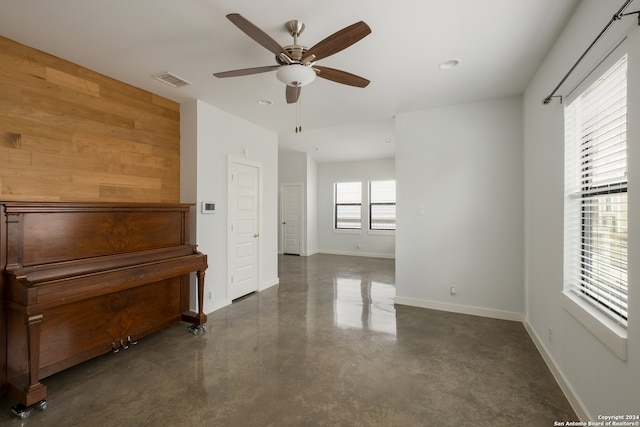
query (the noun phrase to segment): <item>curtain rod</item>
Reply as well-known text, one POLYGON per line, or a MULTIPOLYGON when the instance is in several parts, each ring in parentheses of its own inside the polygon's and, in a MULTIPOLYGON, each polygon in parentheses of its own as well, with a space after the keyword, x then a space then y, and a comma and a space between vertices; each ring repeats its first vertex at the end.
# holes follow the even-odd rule
POLYGON ((562 97, 559 95, 555 95, 558 90, 579 64, 590 51, 593 47, 602 37, 614 22, 622 19, 622 17, 635 14, 638 14, 638 23, 640 26, 640 11, 627 13, 623 13, 624 11, 633 0, 626 0, 620 9, 613 16, 603 29, 575 63, 547 97, 542 101, 545 105, 549 104, 552 98, 557 97, 562 97))

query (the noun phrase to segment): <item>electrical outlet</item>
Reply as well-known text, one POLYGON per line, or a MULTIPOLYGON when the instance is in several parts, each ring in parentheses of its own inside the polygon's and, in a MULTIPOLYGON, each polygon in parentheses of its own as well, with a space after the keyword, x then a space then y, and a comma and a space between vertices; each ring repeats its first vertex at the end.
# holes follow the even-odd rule
POLYGON ((208 294, 208 299, 211 300, 212 298, 212 291, 209 291, 208 294))
POLYGON ((548 336, 549 342, 553 343, 553 336, 554 332, 552 328, 550 327, 549 326, 548 332, 548 336))
POLYGON ((450 289, 450 294, 452 295, 456 295, 457 291, 455 286, 451 286, 450 289))

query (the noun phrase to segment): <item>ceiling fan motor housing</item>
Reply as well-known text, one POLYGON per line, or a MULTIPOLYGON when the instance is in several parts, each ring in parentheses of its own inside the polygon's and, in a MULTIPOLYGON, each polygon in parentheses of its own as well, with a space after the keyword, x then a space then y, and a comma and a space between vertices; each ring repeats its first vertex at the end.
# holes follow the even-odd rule
POLYGON ((281 52, 275 56, 277 62, 281 65, 288 65, 294 63, 303 63, 302 59, 305 58, 305 55, 308 50, 306 46, 296 44, 283 47, 283 50, 286 51, 286 55, 281 52))

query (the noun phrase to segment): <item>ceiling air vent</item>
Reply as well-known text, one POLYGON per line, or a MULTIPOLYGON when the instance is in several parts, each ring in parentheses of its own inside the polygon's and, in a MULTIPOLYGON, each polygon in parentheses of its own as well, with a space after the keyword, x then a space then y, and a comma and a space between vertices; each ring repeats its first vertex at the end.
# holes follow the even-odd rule
POLYGON ((163 82, 173 87, 181 87, 191 85, 191 83, 169 72, 165 72, 160 74, 153 76, 154 78, 163 82))

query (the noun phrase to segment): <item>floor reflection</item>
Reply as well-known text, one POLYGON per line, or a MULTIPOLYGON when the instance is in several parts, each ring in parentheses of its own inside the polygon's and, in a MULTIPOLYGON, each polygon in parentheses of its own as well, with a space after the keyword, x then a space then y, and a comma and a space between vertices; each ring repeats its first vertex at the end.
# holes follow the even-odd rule
POLYGON ((367 279, 360 279, 337 277, 334 280, 334 312, 335 324, 342 328, 356 328, 369 331, 381 332, 396 335, 396 319, 394 306, 395 286, 391 284, 374 281, 367 279))
POLYGON ((176 324, 143 338, 134 348, 94 359, 44 379, 48 389, 48 410, 34 412, 26 422, 18 419, 7 409, 17 402, 0 395, 0 425, 9 427, 88 426, 343 426, 460 426, 489 427, 525 425, 553 425, 553 421, 577 418, 521 323, 393 304, 395 276, 394 260, 319 254, 308 257, 281 257, 280 284, 237 301, 208 315, 207 333, 190 334, 185 323, 176 324))

